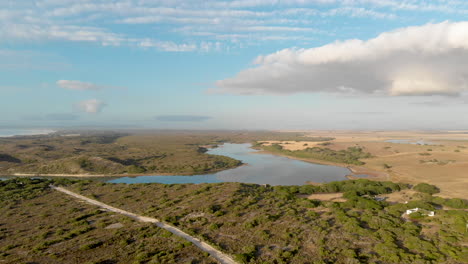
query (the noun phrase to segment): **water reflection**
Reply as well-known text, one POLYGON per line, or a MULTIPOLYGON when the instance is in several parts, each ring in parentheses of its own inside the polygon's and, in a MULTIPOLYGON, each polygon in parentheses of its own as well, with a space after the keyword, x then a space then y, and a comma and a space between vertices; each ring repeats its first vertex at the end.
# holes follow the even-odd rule
POLYGON ((228 156, 246 163, 246 165, 240 167, 206 175, 182 176, 150 176, 124 177, 111 180, 108 182, 119 183, 149 183, 153 182, 170 184, 177 183, 205 183, 228 182, 238 182, 277 185, 300 185, 304 184, 308 181, 315 182, 325 182, 346 180, 345 176, 351 172, 346 168, 335 166, 316 164, 300 161, 278 156, 262 153, 250 148, 251 144, 236 144, 226 143, 218 148, 208 150, 209 154, 228 156))

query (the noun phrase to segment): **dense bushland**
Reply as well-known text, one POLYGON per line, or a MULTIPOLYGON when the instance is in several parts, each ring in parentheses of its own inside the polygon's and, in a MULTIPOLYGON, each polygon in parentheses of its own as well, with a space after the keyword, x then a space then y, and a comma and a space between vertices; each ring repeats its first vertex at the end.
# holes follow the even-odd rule
POLYGON ((162 219, 232 254, 242 263, 442 263, 462 263, 467 261, 467 249, 462 245, 468 241, 464 230, 468 215, 466 211, 436 209, 447 203, 464 204, 465 200, 444 199, 423 193, 416 196, 407 204, 394 204, 376 200, 374 196, 393 192, 408 188, 408 185, 388 182, 378 182, 362 179, 350 181, 334 182, 318 186, 265 186, 235 183, 166 185, 160 184, 100 184, 81 182, 70 187, 89 196, 94 196, 117 207, 162 219), (339 202, 312 200, 305 198, 308 194, 342 192, 347 202, 339 202), (402 217, 405 210, 415 207, 436 211, 436 216, 430 217, 416 214, 410 218, 402 217))
POLYGON ((68 263, 208 263, 217 263, 191 243, 173 235, 169 232, 152 224, 136 222, 126 217, 99 210, 94 206, 87 205, 49 188, 49 184, 69 184, 73 181, 64 180, 20 179, 14 179, 6 181, 0 181, 0 263, 55 263, 59 264, 68 263))

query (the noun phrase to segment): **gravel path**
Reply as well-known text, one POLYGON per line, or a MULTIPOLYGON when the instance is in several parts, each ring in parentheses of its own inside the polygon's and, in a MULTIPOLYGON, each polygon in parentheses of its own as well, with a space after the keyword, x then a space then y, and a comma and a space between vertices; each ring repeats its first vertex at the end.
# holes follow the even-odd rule
POLYGON ((149 217, 139 215, 117 208, 87 197, 81 195, 61 187, 51 186, 51 188, 91 204, 98 206, 107 210, 127 216, 142 222, 148 222, 153 223, 159 227, 167 230, 170 232, 191 242, 198 247, 203 251, 208 253, 220 263, 223 264, 238 264, 230 256, 216 249, 210 245, 188 234, 177 228, 162 222, 157 219, 149 217))

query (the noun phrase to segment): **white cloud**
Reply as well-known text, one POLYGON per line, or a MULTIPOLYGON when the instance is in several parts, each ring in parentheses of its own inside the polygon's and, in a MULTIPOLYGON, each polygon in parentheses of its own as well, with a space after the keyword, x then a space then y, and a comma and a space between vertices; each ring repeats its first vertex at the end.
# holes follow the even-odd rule
POLYGON ((156 48, 159 50, 173 52, 185 52, 194 51, 198 49, 197 45, 193 44, 179 44, 169 41, 157 41, 150 39, 144 39, 146 40, 141 40, 138 45, 141 47, 148 48, 156 48))
POLYGON ((378 19, 395 19, 396 15, 394 14, 375 11, 360 7, 361 8, 353 7, 342 7, 340 8, 332 9, 326 12, 322 13, 323 16, 336 16, 338 15, 345 16, 347 15, 351 17, 368 17, 378 19))
POLYGON ((99 43, 104 46, 118 46, 127 41, 124 37, 114 33, 109 32, 104 29, 93 27, 71 26, 64 26, 54 25, 50 26, 46 25, 18 24, 6 24, 0 27, 0 37, 3 41, 10 40, 33 41, 44 41, 48 40, 57 41, 91 42, 99 43))
POLYGON ((461 15, 468 14, 468 2, 457 0, 444 1, 408 0, 403 1, 395 0, 244 0, 225 1, 209 0, 204 1, 166 0, 31 0, 27 1, 0 1, 0 43, 65 41, 94 43, 105 46, 149 47, 162 51, 184 52, 203 51, 204 43, 220 41, 229 43, 223 43, 223 47, 240 44, 239 46, 257 45, 262 42, 317 38, 315 35, 334 33, 333 19, 338 15, 349 30, 359 32, 360 28, 354 23, 356 18, 367 18, 388 20, 403 17, 410 23, 418 19, 414 15, 422 12, 461 15), (222 38, 228 35, 248 35, 242 38, 222 38), (153 30, 148 30, 142 24, 154 24, 153 30), (197 32, 210 32, 210 35, 196 35, 197 32), (184 39, 183 43, 172 42, 173 39, 184 39), (412 12, 409 16, 399 11, 412 12), (157 34, 162 39, 154 39, 157 34))
POLYGON ((28 5, 19 1, 6 5, 4 9, 0 9, 0 37, 4 40, 59 40, 97 42, 103 45, 120 45, 124 42, 129 42, 130 37, 120 33, 115 33, 108 29, 94 26, 102 22, 106 24, 118 23, 139 24, 143 23, 172 24, 170 31, 177 30, 177 25, 190 25, 213 26, 226 25, 222 29, 226 32, 242 31, 243 29, 267 32, 274 30, 290 29, 294 31, 305 31, 296 25, 313 24, 314 20, 321 15, 332 16, 339 14, 352 17, 359 16, 375 16, 379 18, 387 18, 386 14, 371 10, 364 7, 325 10, 323 14, 310 6, 326 3, 332 3, 347 7, 346 3, 339 4, 335 1, 322 0, 306 1, 302 0, 292 1, 286 1, 268 0, 223 2, 215 1, 192 2, 188 1, 143 1, 139 0, 111 1, 100 0, 88 1, 54 1, 43 0, 28 5), (276 9, 264 11, 253 11, 247 8, 257 6, 270 6, 276 9), (85 22, 89 19, 97 19, 99 23, 92 23, 93 26, 85 26, 85 22), (289 7, 295 4, 304 8, 278 8, 282 6, 289 7), (236 27, 230 29, 230 25, 236 27))
POLYGON ((95 99, 88 99, 90 100, 86 100, 79 102, 75 105, 77 109, 83 111, 87 113, 91 113, 93 114, 100 113, 102 110, 106 105, 105 103, 99 100, 95 99))
POLYGON ((62 88, 70 90, 98 90, 103 88, 106 86, 102 86, 91 83, 84 82, 73 80, 59 80, 55 83, 61 88, 62 88))
POLYGON ((240 72, 237 76, 217 82, 215 92, 221 92, 239 94, 261 94, 265 93, 280 94, 287 94, 301 92, 310 92, 357 93, 400 95, 456 95, 468 89, 468 69, 465 64, 468 59, 468 22, 444 22, 437 24, 428 24, 421 26, 410 27, 380 34, 375 38, 366 41, 354 39, 341 42, 336 42, 320 47, 308 49, 285 49, 269 55, 258 57, 255 61, 257 66, 240 72))
POLYGON ((242 27, 236 28, 237 30, 235 31, 247 32, 251 32, 249 31, 256 32, 273 32, 277 31, 300 32, 307 32, 316 31, 315 29, 311 28, 296 27, 276 26, 252 26, 248 27, 242 27))
POLYGON ((178 43, 170 41, 164 41, 147 38, 131 38, 127 36, 113 33, 101 28, 91 27, 69 26, 47 26, 20 24, 9 24, 11 25, 0 26, 0 42, 7 40, 34 41, 61 41, 98 43, 104 46, 136 46, 148 48, 155 48, 156 50, 172 52, 205 51, 203 48, 198 49, 198 44, 178 43))

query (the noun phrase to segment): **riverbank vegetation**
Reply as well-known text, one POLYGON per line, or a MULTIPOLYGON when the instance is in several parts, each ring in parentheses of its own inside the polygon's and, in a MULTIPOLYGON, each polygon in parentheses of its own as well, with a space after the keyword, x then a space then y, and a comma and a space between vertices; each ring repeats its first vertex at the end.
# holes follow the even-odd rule
POLYGON ((355 165, 362 165, 366 164, 359 159, 363 159, 373 157, 370 153, 366 152, 360 147, 349 147, 344 150, 334 150, 327 148, 315 147, 311 147, 305 148, 301 150, 288 150, 279 144, 274 144, 267 146, 257 143, 256 147, 272 153, 276 153, 292 157, 304 159, 309 159, 320 160, 337 163, 341 163, 355 165))

